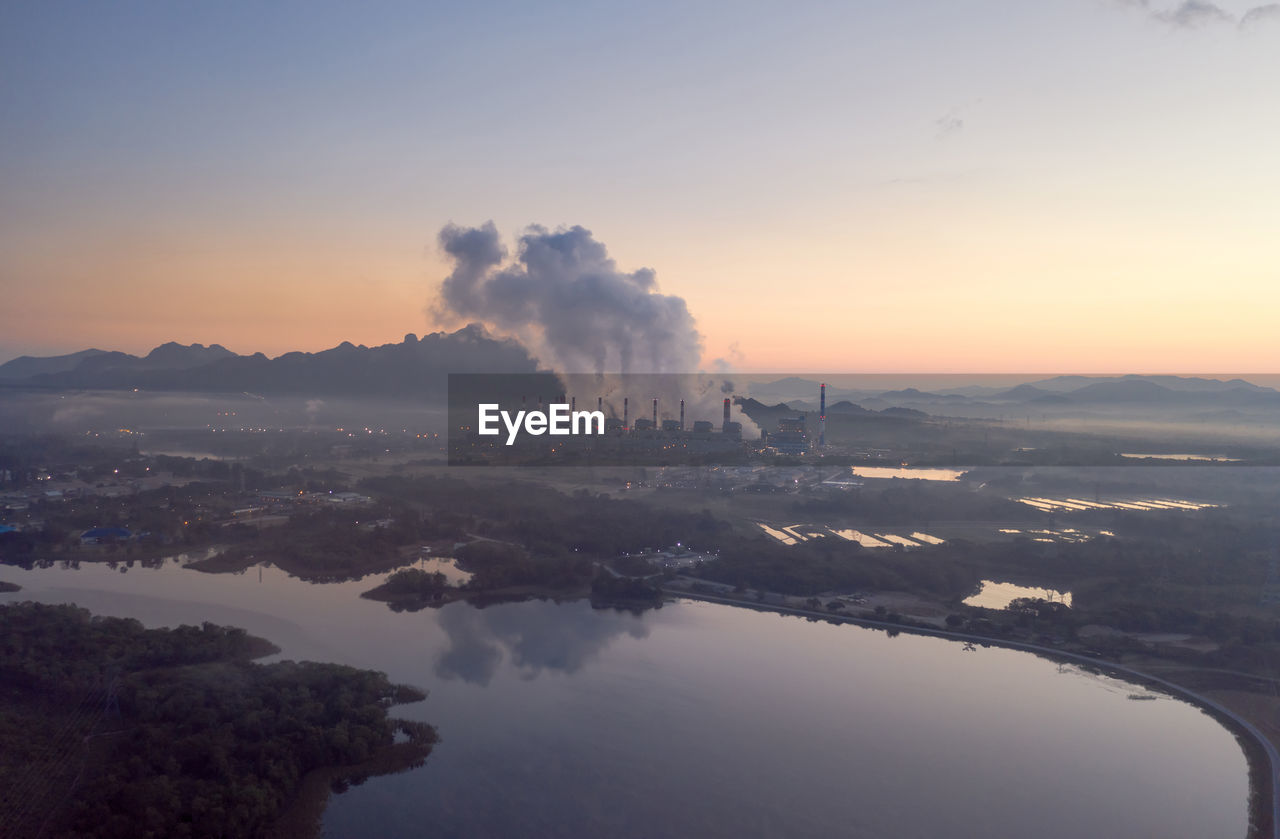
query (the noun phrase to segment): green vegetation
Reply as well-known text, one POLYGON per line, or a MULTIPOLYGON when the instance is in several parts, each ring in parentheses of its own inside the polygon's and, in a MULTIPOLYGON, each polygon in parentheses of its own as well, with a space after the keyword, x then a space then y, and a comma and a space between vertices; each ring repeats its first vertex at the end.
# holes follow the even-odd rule
POLYGON ((451 477, 412 478, 389 476, 366 479, 359 484, 360 491, 424 508, 437 515, 449 513, 466 521, 466 529, 471 533, 520 544, 534 557, 551 557, 580 553, 596 558, 607 558, 626 552, 698 538, 729 527, 706 512, 665 510, 634 501, 619 500, 585 490, 568 494, 530 481, 511 481, 499 485, 474 483, 451 477))
POLYGON ((362 594, 365 598, 389 602, 394 606, 415 607, 444 603, 450 591, 445 576, 439 572, 434 573, 414 568, 406 568, 393 573, 383 584, 362 594))
POLYGON ((385 504, 353 509, 330 505, 313 508, 305 507, 293 512, 280 525, 259 530, 248 525, 227 528, 226 538, 242 540, 215 557, 192 564, 198 569, 212 571, 240 570, 265 560, 300 578, 316 581, 352 579, 405 564, 399 548, 425 541, 456 538, 463 535, 462 527, 450 517, 425 516, 402 506, 385 504))
POLYGON ((272 648, 241 630, 209 625, 150 631, 134 620, 96 617, 77 607, 21 603, 0 608, 0 788, 20 791, 2 799, 0 822, 6 835, 42 835, 56 837, 250 837, 266 835, 296 798, 307 773, 345 766, 355 776, 372 760, 379 770, 393 771, 421 763, 437 738, 431 726, 387 717, 390 705, 425 698, 420 691, 391 684, 384 674, 334 665, 286 662, 260 666, 247 660, 272 648), (408 741, 392 746, 398 732, 408 741), (394 766, 385 757, 394 750, 394 766))
POLYGON ((614 576, 606 573, 600 573, 591 583, 591 602, 596 607, 612 605, 661 607, 664 595, 660 586, 656 580, 614 576))
POLYGON ((594 568, 592 560, 581 555, 575 556, 562 553, 536 559, 527 551, 518 545, 493 541, 476 541, 462 547, 456 552, 456 560, 459 567, 473 575, 463 588, 473 591, 484 591, 516 586, 544 586, 555 589, 569 589, 587 584, 593 576, 594 568))

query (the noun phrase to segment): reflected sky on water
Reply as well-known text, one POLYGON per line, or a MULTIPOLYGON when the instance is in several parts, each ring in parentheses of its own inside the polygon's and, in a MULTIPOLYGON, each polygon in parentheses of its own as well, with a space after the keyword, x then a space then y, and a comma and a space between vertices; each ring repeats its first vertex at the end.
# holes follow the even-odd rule
POLYGON ((170 565, 160 570, 85 565, 79 570, 0 568, 0 578, 26 587, 1 599, 76 602, 99 613, 133 616, 152 626, 208 620, 238 625, 278 643, 284 657, 335 661, 379 670, 430 690, 429 700, 396 711, 437 724, 444 740, 421 770, 368 781, 333 799, 324 819, 327 837, 508 836, 1021 836, 1245 836, 1247 779, 1244 755, 1229 733, 1201 711, 1178 700, 1128 701, 1133 686, 1018 652, 844 626, 707 603, 681 602, 642 614, 594 609, 586 602, 537 601, 399 612, 357 596, 385 578, 311 586, 270 567, 233 575, 207 575, 170 565))

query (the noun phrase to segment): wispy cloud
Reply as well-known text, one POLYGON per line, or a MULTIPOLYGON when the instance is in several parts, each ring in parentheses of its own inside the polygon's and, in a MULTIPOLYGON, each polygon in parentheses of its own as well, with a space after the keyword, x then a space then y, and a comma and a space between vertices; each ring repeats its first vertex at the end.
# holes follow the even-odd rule
POLYGON ((981 97, 951 108, 945 113, 933 121, 935 132, 935 137, 940 140, 953 136, 964 130, 966 124, 962 114, 982 102, 981 97))
POLYGON ((1239 25, 1243 28, 1273 22, 1280 21, 1280 3, 1273 3, 1249 9, 1241 18, 1239 25))
POLYGON ((1234 18, 1218 6, 1206 0, 1185 0, 1181 4, 1164 11, 1155 11, 1151 14, 1157 19, 1174 26, 1192 28, 1219 22, 1234 22, 1234 18))
POLYGON ((1117 5, 1140 9, 1151 19, 1173 27, 1190 29, 1219 24, 1237 25, 1242 28, 1254 26, 1272 20, 1280 20, 1280 3, 1272 3, 1251 8, 1238 18, 1209 0, 1184 0, 1171 6, 1154 7, 1150 0, 1112 0, 1117 5))
POLYGON ((964 121, 952 111, 935 120, 936 136, 941 139, 951 136, 958 133, 963 130, 964 125, 964 121))

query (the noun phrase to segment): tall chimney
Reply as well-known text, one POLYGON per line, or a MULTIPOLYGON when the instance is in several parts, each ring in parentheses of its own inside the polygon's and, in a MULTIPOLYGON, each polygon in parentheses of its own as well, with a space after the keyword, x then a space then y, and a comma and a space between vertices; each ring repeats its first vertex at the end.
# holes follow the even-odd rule
POLYGON ((603 410, 602 405, 602 396, 598 396, 597 404, 597 408, 598 412, 603 410))
POLYGON ((819 424, 818 447, 825 448, 825 409, 826 405, 825 382, 820 385, 820 413, 819 424))
POLYGON ((576 396, 571 396, 570 406, 571 414, 576 411, 576 396))
POLYGON ((628 422, 629 418, 629 398, 624 397, 623 429, 626 430, 629 428, 628 422))
POLYGON ((683 432, 685 425, 685 400, 681 398, 680 403, 680 412, 679 429, 683 432))
POLYGON ((653 424, 655 431, 658 426, 658 399, 654 397, 653 402, 653 424))
POLYGON ((730 399, 726 397, 723 401, 723 420, 722 431, 727 429, 727 426, 730 421, 730 408, 731 404, 730 399))

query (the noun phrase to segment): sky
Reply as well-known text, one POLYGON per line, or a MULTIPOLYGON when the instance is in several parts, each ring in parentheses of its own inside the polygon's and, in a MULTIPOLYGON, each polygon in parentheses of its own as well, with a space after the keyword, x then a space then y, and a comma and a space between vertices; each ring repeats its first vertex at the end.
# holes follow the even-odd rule
POLYGON ((1238 373, 1280 372, 1280 106, 1280 3, 1115 0, 648 3, 3 3, 0 20, 0 359, 96 348, 141 353, 164 341, 220 343, 240 353, 318 350, 346 341, 375 345, 455 325, 439 319, 438 289, 454 267, 437 240, 444 226, 477 227, 491 221, 511 254, 528 225, 586 228, 624 273, 652 269, 658 293, 683 297, 701 335, 703 364, 721 360, 741 369, 849 372, 1238 373))

